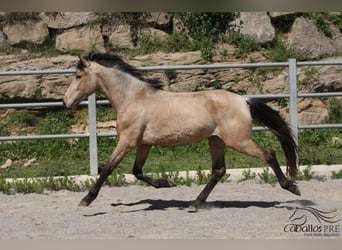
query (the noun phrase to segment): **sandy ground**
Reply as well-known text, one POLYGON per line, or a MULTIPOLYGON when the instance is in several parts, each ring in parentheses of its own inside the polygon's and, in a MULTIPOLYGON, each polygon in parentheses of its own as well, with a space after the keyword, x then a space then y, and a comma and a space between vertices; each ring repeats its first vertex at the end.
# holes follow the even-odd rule
POLYGON ((80 207, 76 205, 86 193, 81 193, 65 191, 52 192, 48 191, 43 194, 24 194, 8 195, 0 194, 0 239, 25 239, 29 238, 58 239, 74 238, 79 239, 90 239, 94 238, 119 239, 135 238, 150 239, 208 239, 221 238, 225 239, 268 238, 342 238, 342 179, 330 180, 324 182, 315 180, 298 182, 302 196, 296 196, 282 189, 278 185, 258 184, 254 181, 249 181, 238 183, 234 181, 218 184, 208 199, 209 208, 193 213, 188 207, 191 200, 195 199, 203 187, 194 184, 190 187, 180 186, 168 189, 159 189, 132 185, 114 188, 103 187, 98 198, 88 207, 80 207), (327 234, 313 235, 308 228, 304 229, 299 232, 284 232, 285 226, 291 222, 289 218, 298 207, 311 206, 323 211, 334 211, 334 215, 338 222, 331 223, 319 222, 312 217, 304 226, 331 226, 327 234))

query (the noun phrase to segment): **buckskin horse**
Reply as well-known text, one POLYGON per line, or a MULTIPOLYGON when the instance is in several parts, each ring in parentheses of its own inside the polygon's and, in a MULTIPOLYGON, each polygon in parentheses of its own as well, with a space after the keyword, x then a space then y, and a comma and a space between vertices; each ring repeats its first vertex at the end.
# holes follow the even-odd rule
POLYGON ((288 125, 277 112, 262 102, 252 98, 248 98, 223 90, 212 90, 206 91, 177 93, 163 90, 160 83, 155 81, 146 79, 138 69, 127 63, 118 55, 106 53, 96 53, 79 58, 76 75, 67 90, 63 99, 64 106, 68 108, 76 105, 98 90, 106 96, 117 113, 117 131, 119 139, 116 147, 94 185, 78 205, 87 206, 95 200, 105 180, 132 149, 136 148, 136 156, 133 168, 133 173, 137 179, 141 180, 157 188, 164 188, 174 186, 173 182, 166 178, 155 179, 143 174, 142 168, 153 145, 170 146, 184 145, 197 142, 208 138, 210 152, 212 160, 212 174, 207 184, 199 195, 191 204, 196 209, 205 203, 208 196, 220 179, 226 172, 225 157, 225 148, 228 147, 261 160, 270 166, 273 170, 281 187, 299 196, 300 192, 296 184, 292 179, 288 179, 280 167, 274 150, 261 148, 254 143, 251 138, 252 118, 269 128, 279 140, 286 158, 287 172, 291 177, 295 177, 297 172, 297 144, 288 125))

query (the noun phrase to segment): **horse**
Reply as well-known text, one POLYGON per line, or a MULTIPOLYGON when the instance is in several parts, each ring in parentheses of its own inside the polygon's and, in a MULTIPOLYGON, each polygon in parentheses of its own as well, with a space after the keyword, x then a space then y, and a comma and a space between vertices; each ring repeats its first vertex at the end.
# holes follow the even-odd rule
POLYGON ((164 90, 160 82, 144 77, 142 71, 124 61, 119 55, 107 53, 91 53, 84 56, 79 56, 79 61, 76 67, 76 75, 70 84, 63 98, 63 103, 66 108, 74 107, 96 91, 100 91, 106 96, 117 115, 117 125, 118 143, 93 186, 79 204, 81 206, 89 206, 96 198, 105 180, 131 150, 136 149, 135 159, 132 172, 137 179, 143 181, 156 188, 167 188, 176 185, 168 178, 161 178, 157 179, 144 175, 142 169, 153 145, 168 146, 176 146, 194 143, 207 139, 212 162, 212 173, 208 182, 197 198, 189 204, 196 209, 204 205, 207 198, 226 171, 225 156, 225 149, 230 148, 261 160, 270 166, 273 170, 281 187, 296 195, 300 195, 300 191, 293 179, 297 173, 297 162, 298 148, 290 127, 277 111, 255 98, 247 98, 234 93, 223 90, 212 90, 193 92, 172 92, 164 90), (286 158, 287 172, 292 178, 287 178, 280 167, 274 150, 261 148, 255 144, 251 138, 252 120, 255 120, 269 128, 279 140, 286 158))

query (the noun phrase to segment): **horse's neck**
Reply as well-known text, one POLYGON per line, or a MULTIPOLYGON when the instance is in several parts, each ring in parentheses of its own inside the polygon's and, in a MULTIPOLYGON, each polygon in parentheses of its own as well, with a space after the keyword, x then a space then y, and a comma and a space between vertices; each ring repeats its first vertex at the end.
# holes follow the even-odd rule
POLYGON ((100 87, 102 91, 108 99, 116 111, 119 112, 126 109, 126 106, 134 100, 136 96, 140 96, 142 92, 146 91, 146 87, 137 79, 133 77, 126 73, 116 70, 111 70, 101 75, 100 87))

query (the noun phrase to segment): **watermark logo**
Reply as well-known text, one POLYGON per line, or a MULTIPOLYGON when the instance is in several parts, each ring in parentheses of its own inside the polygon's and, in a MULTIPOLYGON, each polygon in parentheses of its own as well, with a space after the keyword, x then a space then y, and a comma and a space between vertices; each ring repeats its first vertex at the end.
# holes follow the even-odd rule
POLYGON ((337 215, 337 208, 329 211, 323 211, 316 208, 310 207, 305 207, 299 208, 297 207, 294 212, 290 215, 289 219, 290 223, 286 224, 284 227, 284 232, 291 233, 300 233, 308 237, 339 237, 341 232, 341 226, 340 222, 341 220, 337 215))

